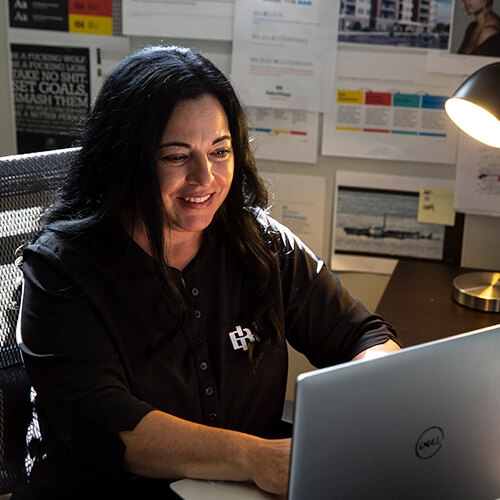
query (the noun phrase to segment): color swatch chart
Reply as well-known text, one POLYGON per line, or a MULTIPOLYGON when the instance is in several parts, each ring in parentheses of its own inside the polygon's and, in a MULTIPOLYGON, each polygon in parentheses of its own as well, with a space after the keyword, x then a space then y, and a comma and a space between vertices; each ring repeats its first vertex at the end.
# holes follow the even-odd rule
POLYGON ((446 137, 447 124, 444 106, 447 97, 439 95, 427 95, 344 89, 337 90, 336 129, 341 130, 397 134, 417 135, 439 137, 446 137))

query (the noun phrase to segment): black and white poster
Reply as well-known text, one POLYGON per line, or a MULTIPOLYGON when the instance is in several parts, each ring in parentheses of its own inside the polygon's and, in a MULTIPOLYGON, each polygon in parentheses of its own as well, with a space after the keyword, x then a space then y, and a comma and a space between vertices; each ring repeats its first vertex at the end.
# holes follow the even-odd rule
POLYGON ((87 115, 90 103, 90 73, 89 48, 84 48, 15 44, 11 44, 11 56, 12 90, 14 102, 17 145, 18 153, 23 153, 63 148, 71 146, 78 134, 78 125, 87 115))
POLYGON ((49 30, 68 31, 68 0, 39 0, 35 1, 31 0, 9 0, 9 21, 10 27, 17 28, 42 29, 49 30))

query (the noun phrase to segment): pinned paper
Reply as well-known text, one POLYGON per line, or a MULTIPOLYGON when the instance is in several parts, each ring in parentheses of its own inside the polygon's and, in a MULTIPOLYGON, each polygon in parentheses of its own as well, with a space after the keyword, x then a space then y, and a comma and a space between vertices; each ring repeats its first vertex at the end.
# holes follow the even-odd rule
POLYGON ((417 218, 418 222, 441 224, 450 226, 454 226, 455 222, 455 212, 453 207, 454 195, 454 189, 439 187, 426 187, 420 187, 419 203, 418 208, 418 214, 417 218))

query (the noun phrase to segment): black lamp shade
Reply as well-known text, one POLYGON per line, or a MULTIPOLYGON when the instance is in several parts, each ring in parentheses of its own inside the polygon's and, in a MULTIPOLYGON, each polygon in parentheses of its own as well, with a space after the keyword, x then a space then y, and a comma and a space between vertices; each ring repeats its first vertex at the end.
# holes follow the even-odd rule
POLYGON ((488 111, 500 120, 500 61, 484 66, 470 76, 455 92, 453 97, 464 99, 480 106, 488 111))
POLYGON ((475 139, 489 146, 500 148, 500 62, 484 66, 470 76, 445 103, 445 109, 452 121, 465 132, 475 139))

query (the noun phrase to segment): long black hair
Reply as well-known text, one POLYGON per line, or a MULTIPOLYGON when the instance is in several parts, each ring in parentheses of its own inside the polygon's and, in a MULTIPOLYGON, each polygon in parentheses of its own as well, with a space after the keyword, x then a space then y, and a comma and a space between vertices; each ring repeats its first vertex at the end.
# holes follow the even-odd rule
POLYGON ((168 220, 161 196, 157 174, 156 156, 161 137, 176 104, 181 100, 197 98, 208 94, 218 99, 227 116, 232 141, 235 169, 232 185, 225 201, 217 212, 209 229, 230 244, 248 278, 248 299, 241 311, 258 330, 260 341, 251 350, 254 360, 260 357, 265 346, 277 342, 280 333, 274 305, 277 270, 269 235, 259 226, 254 213, 255 208, 266 209, 268 204, 268 194, 258 174, 248 137, 246 117, 232 86, 226 77, 210 61, 191 49, 172 46, 154 46, 145 48, 125 58, 109 75, 104 82, 81 134, 80 150, 57 200, 45 216, 45 226, 53 230, 73 234, 81 234, 104 222, 115 221, 130 211, 144 223, 153 256, 159 263, 165 288, 169 296, 172 309, 180 323, 185 309, 184 301, 171 276, 164 252, 164 227, 168 220))

